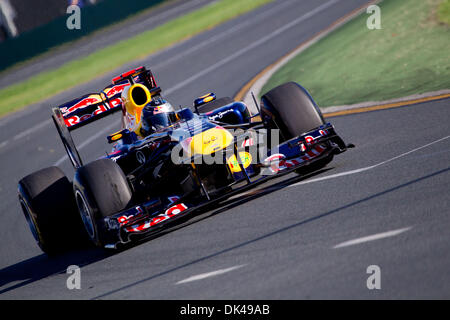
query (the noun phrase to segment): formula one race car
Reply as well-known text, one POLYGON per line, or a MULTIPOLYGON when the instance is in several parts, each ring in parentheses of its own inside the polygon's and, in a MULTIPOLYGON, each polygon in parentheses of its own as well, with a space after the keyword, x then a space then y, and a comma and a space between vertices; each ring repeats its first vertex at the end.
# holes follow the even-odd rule
POLYGON ((178 219, 200 211, 212 203, 219 203, 225 199, 273 178, 293 172, 306 174, 324 167, 335 155, 345 151, 349 146, 336 134, 333 125, 325 122, 319 108, 304 88, 292 82, 277 87, 262 96, 260 104, 254 99, 256 113, 250 114, 247 104, 225 97, 217 100, 213 92, 194 100, 193 109, 181 108, 177 111, 164 99, 152 73, 143 66, 113 78, 112 84, 100 92, 83 96, 53 109, 52 117, 60 137, 75 170, 75 175, 71 183, 58 167, 49 167, 31 174, 20 180, 18 187, 20 203, 34 237, 44 252, 54 254, 67 248, 68 243, 86 236, 98 247, 113 248, 152 235, 178 219), (102 158, 86 164, 82 162, 70 132, 115 111, 122 111, 122 130, 107 136, 108 142, 113 144, 112 151, 102 158))

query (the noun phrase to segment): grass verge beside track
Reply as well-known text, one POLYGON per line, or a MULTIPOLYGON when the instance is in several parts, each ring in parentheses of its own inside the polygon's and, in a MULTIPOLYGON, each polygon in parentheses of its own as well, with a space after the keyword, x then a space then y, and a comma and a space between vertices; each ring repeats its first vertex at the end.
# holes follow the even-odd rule
POLYGON ((450 0, 445 0, 439 5, 437 14, 439 21, 440 22, 447 25, 450 25, 450 0))
POLYGON ((291 60, 273 75, 265 85, 261 92, 265 92, 278 85, 288 81, 295 81, 306 87, 321 107, 351 104, 368 101, 380 101, 450 88, 450 27, 445 23, 450 19, 449 0, 385 0, 379 4, 381 11, 381 30, 369 30, 366 25, 369 14, 361 15, 335 31, 291 60))
POLYGON ((221 0, 166 23, 156 28, 100 50, 85 57, 70 62, 55 70, 41 73, 25 81, 0 90, 0 116, 53 96, 63 91, 87 82, 97 77, 134 60, 143 58, 149 55, 202 32, 250 11, 273 0, 221 0))

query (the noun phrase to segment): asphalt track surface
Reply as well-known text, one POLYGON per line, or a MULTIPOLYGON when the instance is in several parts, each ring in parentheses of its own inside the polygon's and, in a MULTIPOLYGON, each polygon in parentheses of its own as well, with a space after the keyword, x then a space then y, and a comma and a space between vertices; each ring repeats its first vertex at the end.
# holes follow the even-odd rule
MULTIPOLYGON (((356 148, 337 156, 327 168, 313 176, 302 178, 294 174, 275 180, 225 203, 220 207, 196 216, 149 241, 114 254, 95 249, 80 250, 49 259, 37 247, 20 210, 16 192, 17 181, 28 173, 58 163, 69 176, 73 174, 49 117, 49 107, 86 92, 101 89, 112 75, 77 88, 2 120, 0 124, 1 196, 0 299, 381 299, 450 298, 450 236, 449 232, 450 130, 445 120, 450 116, 449 99, 399 108, 337 117, 330 119, 346 142, 355 144, 356 148), (68 290, 66 270, 69 265, 81 266, 81 290, 68 290), (377 265, 381 271, 381 289, 369 290, 367 267, 377 265)), ((277 1, 141 62, 153 69, 161 86, 174 104, 190 105, 195 97, 213 90, 219 96, 232 96, 260 70, 352 10, 363 5, 365 1, 277 1)), ((109 117, 75 134, 83 157, 93 160, 107 150, 105 135, 119 128, 118 117, 109 117)))

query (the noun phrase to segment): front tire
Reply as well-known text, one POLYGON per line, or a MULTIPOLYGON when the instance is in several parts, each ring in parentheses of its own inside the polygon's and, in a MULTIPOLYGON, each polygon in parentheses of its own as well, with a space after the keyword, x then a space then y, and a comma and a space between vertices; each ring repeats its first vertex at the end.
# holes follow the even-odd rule
MULTIPOLYGON (((265 122, 268 129, 280 129, 280 142, 294 138, 323 125, 325 121, 319 108, 314 101, 305 88, 294 82, 288 82, 277 87, 271 90, 262 96, 261 112, 263 121, 265 122)), ((332 154, 327 157, 319 161, 297 171, 297 173, 302 174, 316 170, 326 166, 333 158, 332 154)))
POLYGON ((306 90, 295 82, 288 82, 277 87, 271 90, 262 96, 261 112, 264 120, 268 125, 270 129, 280 129, 283 141, 288 140, 325 124, 324 119, 320 110, 306 90))
POLYGON ((98 247, 102 247, 111 240, 108 235, 104 219, 127 208, 131 205, 132 197, 132 192, 125 176, 119 165, 109 159, 100 159, 78 168, 75 175, 73 188, 75 195, 75 200, 87 233, 92 242, 98 247))

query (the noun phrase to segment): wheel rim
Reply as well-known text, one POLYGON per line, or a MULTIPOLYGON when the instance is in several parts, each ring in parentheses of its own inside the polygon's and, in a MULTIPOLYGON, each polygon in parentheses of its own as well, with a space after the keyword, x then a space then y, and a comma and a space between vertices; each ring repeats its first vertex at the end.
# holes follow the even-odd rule
POLYGON ((32 216, 32 212, 25 200, 21 197, 20 198, 20 203, 27 222, 34 238, 38 243, 40 242, 39 235, 35 222, 32 216))
POLYGON ((76 193, 76 201, 82 220, 86 230, 90 238, 93 239, 95 238, 95 230, 93 217, 91 212, 90 207, 87 202, 83 195, 77 190, 76 193))

